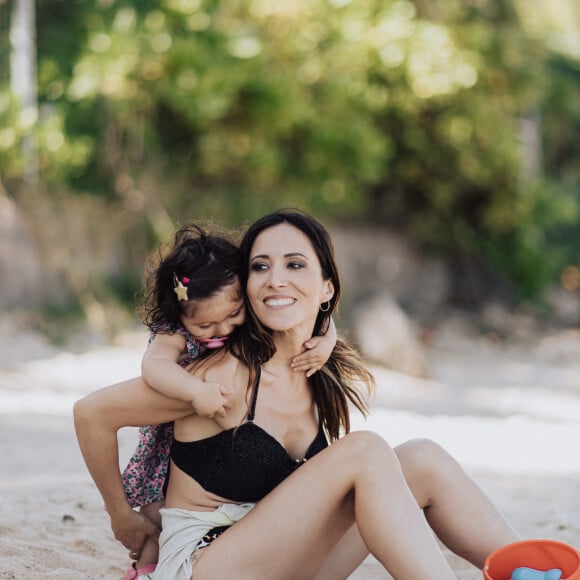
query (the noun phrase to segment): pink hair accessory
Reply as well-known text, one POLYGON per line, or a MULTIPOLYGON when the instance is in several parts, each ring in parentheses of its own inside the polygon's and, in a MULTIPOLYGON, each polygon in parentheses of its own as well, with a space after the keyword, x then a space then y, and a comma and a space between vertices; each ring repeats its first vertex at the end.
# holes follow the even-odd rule
POLYGON ((189 278, 185 276, 183 278, 182 276, 182 281, 184 284, 188 284, 190 282, 190 278, 189 278))

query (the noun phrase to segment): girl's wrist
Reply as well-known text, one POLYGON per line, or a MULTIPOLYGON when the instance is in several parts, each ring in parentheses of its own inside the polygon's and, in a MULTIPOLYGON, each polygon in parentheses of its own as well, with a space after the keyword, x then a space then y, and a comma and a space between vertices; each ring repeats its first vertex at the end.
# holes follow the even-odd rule
POLYGON ((200 396, 203 396, 202 390, 203 384, 196 382, 189 386, 189 401, 191 405, 195 408, 195 403, 200 400, 200 396))

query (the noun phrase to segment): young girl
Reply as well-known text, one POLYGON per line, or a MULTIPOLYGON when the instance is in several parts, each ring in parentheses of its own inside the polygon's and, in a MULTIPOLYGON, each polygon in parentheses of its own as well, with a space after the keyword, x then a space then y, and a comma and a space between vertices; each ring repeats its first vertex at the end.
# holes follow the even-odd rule
MULTIPOLYGON (((142 376, 152 388, 170 397, 188 402, 192 405, 197 415, 209 418, 225 416, 231 390, 229 386, 204 381, 188 372, 187 367, 208 350, 222 347, 234 331, 244 323, 244 297, 240 279, 242 265, 239 250, 233 243, 222 237, 210 235, 194 224, 188 224, 176 233, 171 249, 149 276, 144 307, 144 320, 151 332, 149 344, 142 361, 142 376)), ((169 450, 173 433, 173 423, 140 427, 138 445, 123 474, 124 489, 130 504, 160 526, 159 508, 163 505, 165 481, 167 477, 169 450)), ((336 328, 332 325, 325 337, 312 338, 304 344, 306 351, 292 360, 292 369, 305 372, 309 377, 320 368, 330 356, 336 341, 336 328)), ((125 580, 144 578, 154 570, 158 555, 157 539, 150 536, 141 554, 131 554, 138 560, 126 571, 125 580)))

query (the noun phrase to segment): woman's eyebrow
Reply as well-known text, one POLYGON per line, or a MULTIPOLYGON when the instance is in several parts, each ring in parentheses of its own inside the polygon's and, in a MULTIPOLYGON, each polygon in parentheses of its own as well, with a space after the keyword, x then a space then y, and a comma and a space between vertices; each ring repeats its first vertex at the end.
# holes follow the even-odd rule
MULTIPOLYGON (((308 260, 308 257, 304 254, 300 252, 292 252, 284 254, 284 258, 288 258, 292 257, 299 256, 307 260, 308 260)), ((250 258, 250 262, 255 260, 258 259, 270 259, 270 256, 266 254, 260 254, 262 255, 257 255, 250 258)))

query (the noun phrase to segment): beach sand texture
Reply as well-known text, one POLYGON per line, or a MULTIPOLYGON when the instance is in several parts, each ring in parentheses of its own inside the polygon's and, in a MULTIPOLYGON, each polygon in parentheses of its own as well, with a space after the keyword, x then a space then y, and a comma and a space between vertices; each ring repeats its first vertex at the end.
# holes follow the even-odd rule
MULTIPOLYGON (((499 346, 479 338, 459 336, 443 331, 432 340, 427 353, 433 378, 426 382, 373 366, 378 380, 378 392, 369 421, 355 420, 355 428, 371 428, 395 444, 413 437, 430 437, 447 447, 491 497, 525 537, 553 538, 580 547, 580 335, 574 331, 539 339, 532 344, 499 346)), ((131 333, 114 346, 103 346, 78 354, 58 351, 33 336, 0 336, 0 572, 0 579, 113 580, 121 578, 129 562, 126 550, 114 540, 101 499, 88 474, 77 446, 71 418, 72 403, 87 392, 137 374, 145 338, 142 333, 131 333)), ((376 580, 390 578, 370 556, 350 580, 376 580)), ((459 579, 482 579, 481 572, 446 552, 459 579)), ((136 441, 136 429, 127 429, 120 432, 121 460, 124 464, 136 441)))

